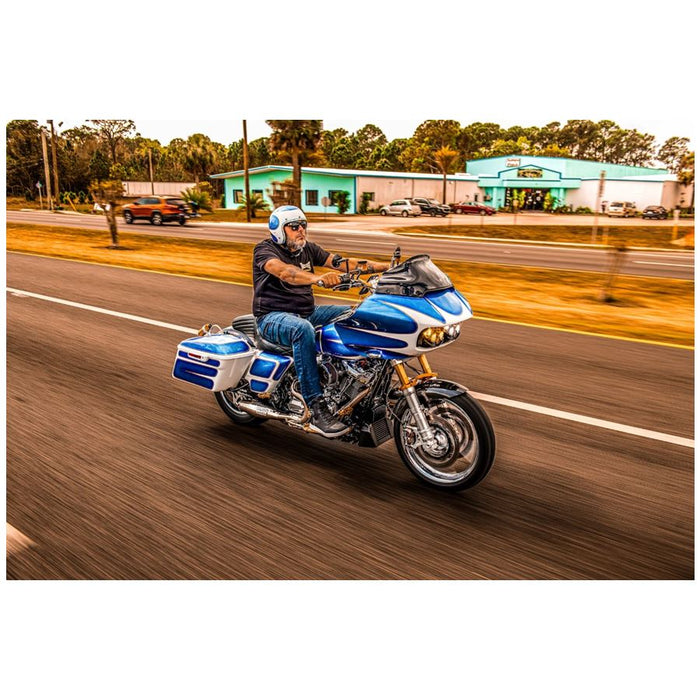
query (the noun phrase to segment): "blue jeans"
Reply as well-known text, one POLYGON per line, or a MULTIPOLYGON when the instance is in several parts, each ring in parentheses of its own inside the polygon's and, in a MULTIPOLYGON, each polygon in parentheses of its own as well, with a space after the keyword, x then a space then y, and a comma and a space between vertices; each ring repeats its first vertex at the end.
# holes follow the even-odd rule
POLYGON ((288 312, 269 312, 258 323, 258 331, 268 341, 285 346, 291 346, 302 395, 307 404, 322 394, 316 358, 315 327, 326 325, 350 308, 349 306, 335 305, 316 306, 311 315, 306 319, 288 312))

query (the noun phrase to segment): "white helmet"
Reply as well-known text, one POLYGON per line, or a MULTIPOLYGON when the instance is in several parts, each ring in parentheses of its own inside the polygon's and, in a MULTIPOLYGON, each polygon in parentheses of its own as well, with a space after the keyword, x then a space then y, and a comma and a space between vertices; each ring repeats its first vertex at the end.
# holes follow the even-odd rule
POLYGON ((275 209, 270 215, 268 227, 273 241, 280 245, 284 245, 286 241, 286 236, 284 228, 287 224, 303 221, 307 221, 306 217, 303 211, 296 206, 284 205, 275 209))

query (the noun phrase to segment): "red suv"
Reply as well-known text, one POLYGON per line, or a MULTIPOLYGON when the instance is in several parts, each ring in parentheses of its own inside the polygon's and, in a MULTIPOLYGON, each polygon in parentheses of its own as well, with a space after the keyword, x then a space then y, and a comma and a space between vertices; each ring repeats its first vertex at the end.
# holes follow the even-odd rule
POLYGON ((147 219, 154 225, 160 225, 165 222, 176 221, 183 226, 190 214, 190 209, 184 200, 175 197, 153 196, 148 196, 139 199, 122 207, 122 213, 126 224, 132 224, 135 219, 147 219))
POLYGON ((454 213, 461 214, 471 214, 488 215, 490 216, 496 213, 496 209, 487 205, 472 201, 466 201, 456 204, 451 204, 451 208, 454 213))

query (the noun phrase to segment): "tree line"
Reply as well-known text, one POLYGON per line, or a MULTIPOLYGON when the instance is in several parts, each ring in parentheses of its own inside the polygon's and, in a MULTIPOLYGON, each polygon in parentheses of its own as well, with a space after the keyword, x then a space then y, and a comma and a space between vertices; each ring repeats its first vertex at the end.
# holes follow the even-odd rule
MULTIPOLYGON (((689 148, 689 138, 674 136, 659 146, 653 135, 623 128, 611 121, 570 120, 565 123, 552 122, 542 127, 535 126, 502 128, 499 124, 476 122, 463 127, 456 120, 428 120, 419 125, 411 137, 388 140, 381 129, 370 123, 352 133, 343 128, 324 130, 322 120, 267 120, 272 135, 248 142, 248 164, 250 168, 271 164, 293 165, 293 184, 300 183, 301 166, 436 173, 463 171, 466 160, 514 154, 565 157, 636 166, 650 166, 659 161, 687 185, 693 182, 694 154, 689 148)), ((94 182, 112 180, 203 182, 214 173, 244 170, 244 139, 223 145, 200 133, 174 139, 167 144, 140 136, 132 120, 87 120, 84 125, 55 133, 53 142, 59 186, 61 192, 88 193, 94 182)), ((37 183, 45 180, 41 132, 47 128, 35 120, 13 120, 6 125, 6 195, 34 199, 38 197, 37 183)), ((216 193, 222 182, 213 181, 216 193)))

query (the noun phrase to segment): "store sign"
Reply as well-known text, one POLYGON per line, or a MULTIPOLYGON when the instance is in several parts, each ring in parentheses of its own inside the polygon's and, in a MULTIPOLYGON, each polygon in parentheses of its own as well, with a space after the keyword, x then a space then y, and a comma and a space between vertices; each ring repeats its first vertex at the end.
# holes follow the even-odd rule
POLYGON ((543 171, 539 168, 529 167, 527 168, 519 168, 516 175, 520 178, 543 178, 543 171))
POLYGON ((516 167, 520 166, 521 162, 521 158, 508 158, 505 163, 506 167, 516 167))

